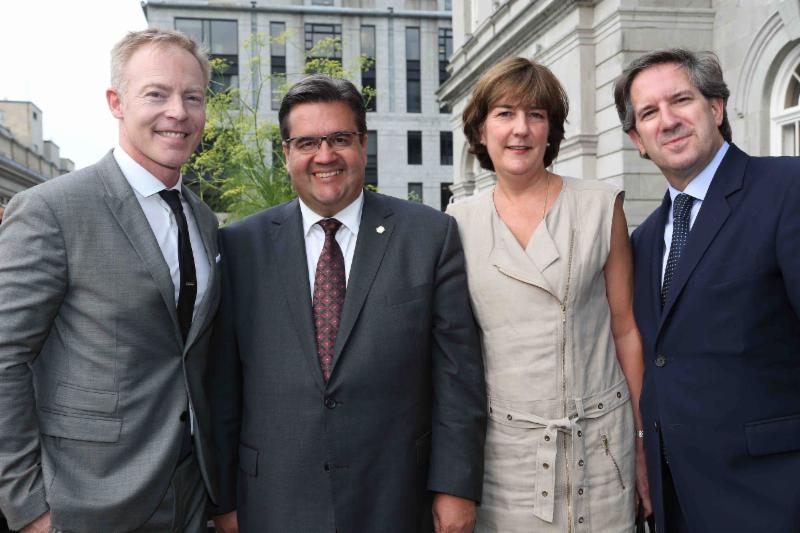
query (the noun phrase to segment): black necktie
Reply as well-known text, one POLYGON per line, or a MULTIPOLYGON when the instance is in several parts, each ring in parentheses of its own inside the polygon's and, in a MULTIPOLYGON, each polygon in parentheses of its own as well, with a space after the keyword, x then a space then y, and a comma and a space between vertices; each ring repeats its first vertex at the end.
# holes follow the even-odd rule
POLYGON ((689 231, 691 210, 694 198, 684 193, 680 193, 675 198, 673 202, 673 231, 670 249, 664 274, 664 278, 661 291, 661 304, 664 305, 670 286, 682 252, 688 239, 689 231))
POLYGON ((163 190, 158 193, 164 201, 169 205, 175 217, 179 229, 178 248, 179 254, 180 286, 177 310, 180 327, 184 342, 186 339, 191 325, 197 289, 196 273, 193 254, 189 234, 188 227, 181 201, 179 192, 175 190, 163 190))

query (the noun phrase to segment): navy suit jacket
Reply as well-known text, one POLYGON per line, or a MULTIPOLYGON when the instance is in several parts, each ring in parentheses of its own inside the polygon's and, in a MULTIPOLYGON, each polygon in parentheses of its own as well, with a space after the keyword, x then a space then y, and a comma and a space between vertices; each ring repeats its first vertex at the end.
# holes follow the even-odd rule
POLYGON ((800 309, 800 158, 750 157, 732 144, 716 173, 689 236, 662 311, 659 295, 664 247, 664 229, 671 203, 669 195, 633 234, 635 270, 635 316, 643 339, 646 368, 641 403, 651 489, 659 532, 664 530, 659 434, 663 440, 681 507, 692 531, 787 532, 800 529, 800 309))

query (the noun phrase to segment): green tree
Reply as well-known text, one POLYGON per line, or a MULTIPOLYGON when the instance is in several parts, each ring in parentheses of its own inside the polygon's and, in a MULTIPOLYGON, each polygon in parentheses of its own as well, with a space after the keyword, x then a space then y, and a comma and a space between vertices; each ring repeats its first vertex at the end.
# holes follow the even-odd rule
MULTIPOLYGON (((235 88, 227 88, 217 82, 212 82, 207 97, 207 121, 199 149, 185 165, 184 170, 190 182, 198 185, 204 198, 214 210, 228 213, 230 219, 235 220, 290 199, 296 196, 287 173, 282 148, 282 141, 278 125, 259 115, 262 100, 268 104, 271 100, 272 76, 268 75, 252 80, 255 85, 250 92, 235 88)), ((327 38, 320 41, 305 54, 304 74, 322 74, 339 78, 352 79, 356 71, 343 68, 341 60, 341 43, 339 39, 327 38)), ((259 33, 245 43, 246 48, 256 46, 256 52, 272 41, 259 33)), ((360 55, 357 66, 360 71, 371 67, 370 59, 360 55)), ((224 72, 226 67, 223 61, 213 60, 212 67, 217 75, 224 72)), ((362 88, 365 99, 374 97, 374 88, 362 88)), ((279 92, 283 94, 288 90, 286 79, 282 77, 279 92)), ((272 40, 285 44, 288 36, 286 32, 272 40)), ((257 66, 261 59, 257 52, 250 60, 257 66)))

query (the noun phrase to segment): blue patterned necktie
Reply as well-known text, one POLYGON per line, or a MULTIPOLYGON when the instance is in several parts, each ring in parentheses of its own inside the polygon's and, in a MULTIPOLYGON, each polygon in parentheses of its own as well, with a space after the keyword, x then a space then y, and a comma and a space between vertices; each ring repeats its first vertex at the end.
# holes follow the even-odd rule
POLYGON ((679 193, 675 198, 673 202, 673 231, 670 249, 665 269, 663 282, 661 290, 661 303, 663 308, 676 269, 689 235, 690 218, 691 210, 694 199, 692 196, 683 193, 679 193))

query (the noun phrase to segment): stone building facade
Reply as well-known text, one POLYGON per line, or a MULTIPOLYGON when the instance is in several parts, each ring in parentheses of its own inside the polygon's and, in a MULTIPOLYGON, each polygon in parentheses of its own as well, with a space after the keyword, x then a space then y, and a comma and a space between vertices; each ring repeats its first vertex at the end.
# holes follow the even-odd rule
POLYGON ((453 3, 453 30, 454 52, 450 60, 451 76, 438 91, 441 100, 451 105, 454 146, 454 194, 457 199, 493 185, 494 175, 484 170, 468 152, 459 121, 475 81, 484 70, 507 55, 527 56, 550 67, 565 87, 571 102, 565 139, 553 170, 564 175, 613 181, 626 189, 626 210, 631 227, 636 225, 659 204, 666 188, 663 178, 651 161, 641 159, 619 123, 613 103, 612 84, 627 63, 642 53, 659 48, 676 47, 713 51, 719 56, 731 94, 728 104, 734 143, 752 155, 800 154, 800 2, 796 0, 465 0, 453 3))
MULTIPOLYGON (((231 66, 224 75, 224 82, 236 85, 246 94, 253 87, 252 80, 273 74, 277 80, 283 75, 290 84, 301 78, 307 49, 324 37, 338 37, 342 45, 340 58, 345 69, 357 71, 358 56, 365 55, 374 59, 374 67, 353 81, 360 85, 375 87, 377 94, 367 118, 369 134, 367 182, 376 185, 380 192, 399 197, 420 197, 427 204, 440 209, 450 199, 453 164, 450 112, 439 105, 436 92, 447 73, 446 60, 452 50, 451 6, 459 3, 445 0, 146 0, 141 3, 149 25, 179 29, 203 42, 214 56, 223 58, 231 66), (258 50, 246 44, 255 33, 274 37, 284 32, 287 36, 285 45, 268 42, 258 50)), ((260 118, 276 123, 279 98, 262 98, 258 106, 260 118)))
POLYGON ((35 104, 25 101, 12 101, 2 100, 0 104, 0 207, 4 207, 14 194, 49 179, 73 170, 75 166, 71 160, 60 157, 59 147, 52 140, 43 140, 42 112, 35 104))

